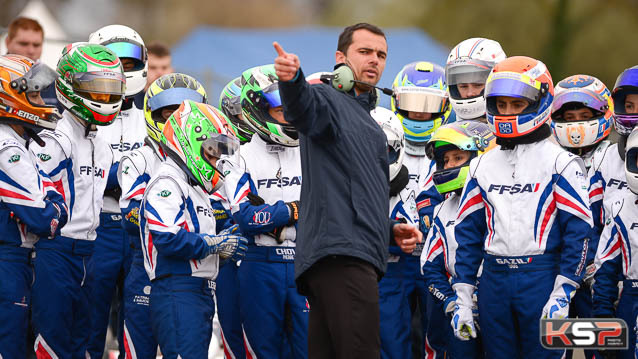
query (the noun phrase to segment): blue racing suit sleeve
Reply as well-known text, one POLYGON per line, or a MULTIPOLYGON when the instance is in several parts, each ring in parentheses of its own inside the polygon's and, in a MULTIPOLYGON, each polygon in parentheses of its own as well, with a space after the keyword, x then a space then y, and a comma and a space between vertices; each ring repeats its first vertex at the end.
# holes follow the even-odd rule
POLYGON ((240 226, 242 234, 248 236, 253 236, 257 234, 268 233, 279 227, 285 226, 289 225, 290 215, 288 207, 281 199, 273 204, 252 205, 248 202, 244 202, 239 205, 239 211, 235 212, 233 216, 234 221, 240 226))
POLYGON ((299 69, 297 76, 293 81, 283 82, 279 82, 279 88, 281 92, 282 103, 287 121, 297 129, 300 133, 319 140, 326 141, 335 141, 338 135, 338 131, 334 119, 338 118, 336 112, 339 110, 331 106, 328 100, 326 91, 335 91, 326 85, 311 85, 306 82, 303 72, 299 69))
POLYGON ((580 166, 577 161, 583 161, 579 159, 570 161, 563 171, 559 174, 554 186, 554 198, 556 202, 557 218, 560 224, 562 243, 560 266, 559 274, 576 282, 580 283, 584 274, 589 250, 589 236, 592 231, 592 222, 587 190, 588 187, 584 173, 584 166, 580 166))
POLYGON ((118 179, 118 175, 119 161, 118 161, 111 166, 109 171, 106 188, 107 190, 117 188, 120 186, 118 179))
POLYGON ((142 208, 154 247, 164 256, 170 256, 182 259, 202 259, 210 254, 209 246, 203 238, 207 234, 190 232, 186 225, 186 202, 183 196, 182 191, 175 181, 169 178, 160 178, 146 189, 145 198, 142 204, 142 208))
MULTIPOLYGON (((623 240, 616 225, 616 220, 620 220, 617 216, 606 224, 601 235, 598 249, 597 250, 595 262, 597 270, 594 276, 594 280, 592 288, 592 312, 593 316, 606 317, 614 316, 614 303, 618 298, 618 285, 619 277, 622 277, 622 254, 623 240)), ((618 201, 612 208, 620 204, 618 201)))
POLYGON ((424 250, 425 262, 422 267, 423 274, 425 279, 426 285, 434 298, 441 302, 445 303, 455 295, 454 291, 448 280, 448 273, 445 264, 445 257, 444 252, 445 250, 439 229, 438 219, 435 219, 435 223, 430 229, 426 243, 426 247, 424 250))
POLYGON ((474 286, 476 283, 477 273, 483 258, 483 244, 487 231, 485 208, 481 190, 476 179, 468 175, 461 197, 457 218, 454 230, 454 235, 458 245, 455 255, 455 265, 454 272, 456 275, 454 279, 454 283, 466 283, 474 286))

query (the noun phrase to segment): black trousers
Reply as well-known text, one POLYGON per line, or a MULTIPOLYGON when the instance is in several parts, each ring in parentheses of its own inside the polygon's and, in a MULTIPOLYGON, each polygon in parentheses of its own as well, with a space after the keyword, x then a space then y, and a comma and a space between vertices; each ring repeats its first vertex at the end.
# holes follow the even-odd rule
POLYGON ((308 294, 307 298, 310 306, 308 340, 308 359, 338 358, 349 359, 364 358, 380 358, 379 310, 378 277, 374 267, 369 263, 357 258, 345 256, 329 256, 318 261, 303 275, 308 294))

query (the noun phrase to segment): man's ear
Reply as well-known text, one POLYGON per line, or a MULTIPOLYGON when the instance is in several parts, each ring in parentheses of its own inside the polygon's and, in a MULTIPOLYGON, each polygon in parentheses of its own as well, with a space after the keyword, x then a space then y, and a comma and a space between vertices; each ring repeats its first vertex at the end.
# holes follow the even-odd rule
POLYGON ((5 38, 5 46, 8 47, 10 40, 8 36, 5 38))
POLYGON ((337 50, 335 54, 335 63, 346 63, 346 55, 342 52, 338 50, 337 50))

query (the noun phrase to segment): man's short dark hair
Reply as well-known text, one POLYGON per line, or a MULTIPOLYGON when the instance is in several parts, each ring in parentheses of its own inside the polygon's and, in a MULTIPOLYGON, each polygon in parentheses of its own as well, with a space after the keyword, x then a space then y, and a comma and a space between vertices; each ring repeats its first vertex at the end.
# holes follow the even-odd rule
POLYGON ((44 37, 43 27, 35 20, 27 17, 16 17, 9 25, 8 28, 8 38, 13 39, 16 35, 19 30, 31 30, 42 33, 44 37))
POLYGON ((345 54, 347 50, 352 43, 353 33, 358 30, 363 29, 369 31, 374 34, 382 36, 386 39, 385 34, 382 29, 374 25, 367 23, 359 23, 346 27, 339 36, 337 50, 345 54))
POLYGON ((160 42, 154 41, 147 45, 147 50, 149 55, 152 55, 158 57, 166 57, 171 55, 170 49, 164 44, 160 42))

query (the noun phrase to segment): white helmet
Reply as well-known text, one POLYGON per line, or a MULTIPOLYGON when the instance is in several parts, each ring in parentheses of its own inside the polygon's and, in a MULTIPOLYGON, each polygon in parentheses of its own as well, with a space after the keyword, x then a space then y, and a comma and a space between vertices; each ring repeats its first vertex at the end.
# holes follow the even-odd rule
POLYGON ((135 60, 135 65, 132 70, 124 71, 126 78, 126 97, 134 96, 144 90, 147 80, 148 63, 147 58, 147 50, 143 40, 137 32, 129 27, 122 25, 108 25, 97 30, 89 36, 89 42, 105 46, 113 51, 120 59, 125 58, 129 58, 135 60))
POLYGON ((627 183, 629 188, 634 194, 638 194, 638 127, 636 127, 631 133, 628 138, 626 143, 625 150, 625 172, 627 183))
POLYGON ((404 155, 405 138, 401 122, 392 110, 381 107, 377 107, 371 111, 371 115, 383 130, 386 136, 388 147, 389 165, 389 180, 392 181, 398 174, 401 169, 404 155))
POLYGON ((462 120, 470 120, 485 116, 486 110, 485 100, 483 94, 483 90, 479 95, 469 98, 462 98, 458 89, 458 84, 485 84, 488 76, 495 64, 505 59, 506 55, 498 42, 493 40, 482 38, 472 38, 463 41, 453 48, 448 57, 445 69, 447 85, 451 103, 457 117, 462 120))

